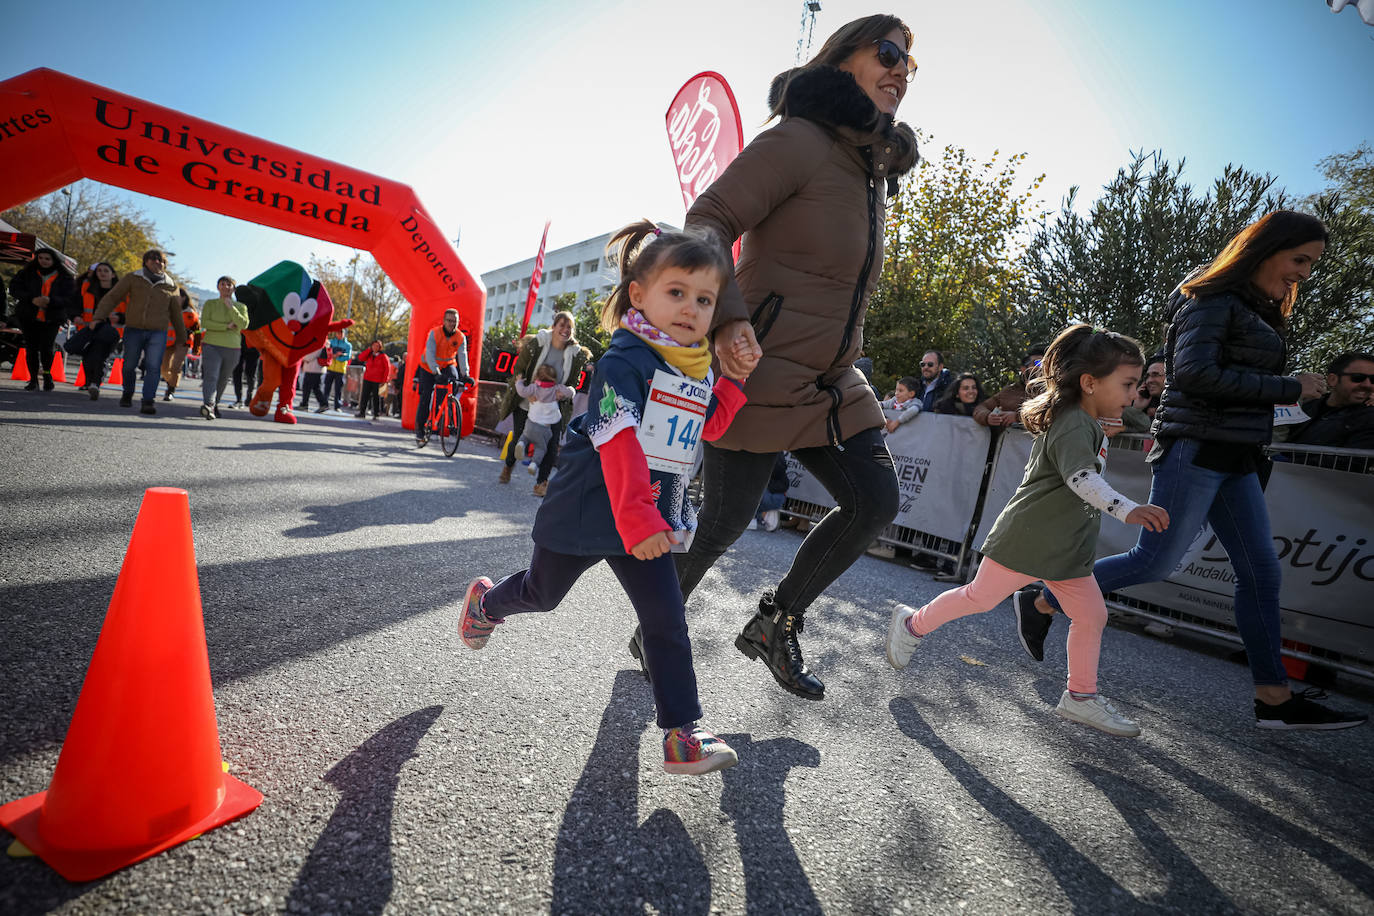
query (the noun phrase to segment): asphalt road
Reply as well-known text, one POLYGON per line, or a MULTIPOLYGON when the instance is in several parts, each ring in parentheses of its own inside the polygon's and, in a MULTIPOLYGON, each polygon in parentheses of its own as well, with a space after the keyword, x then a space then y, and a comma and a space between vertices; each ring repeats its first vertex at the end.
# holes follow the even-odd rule
MULTIPOLYGON (((864 556, 810 613, 803 647, 828 689, 820 704, 793 699, 731 645, 761 591, 784 574, 799 540, 795 533, 746 532, 688 606, 705 721, 740 753, 736 769, 697 779, 664 775, 650 692, 624 652, 633 612, 605 566, 588 573, 556 613, 508 621, 481 653, 466 650, 455 633, 464 586, 475 574, 501 575, 524 566, 536 502, 525 474, 500 487, 495 446, 470 438, 451 461, 432 447, 419 452, 397 424, 308 415, 294 429, 239 413, 207 424, 188 395, 148 418, 70 389, 33 394, 0 381, 0 450, 5 462, 0 542, 0 803, 46 789, 146 486, 188 489, 224 760, 266 800, 249 816, 97 882, 70 885, 38 860, 0 857, 0 913, 927 913, 1366 913, 1374 907, 1374 727, 1331 733, 1270 733, 1253 727, 1247 670, 1214 649, 1113 626, 1105 636, 1101 688, 1143 725, 1140 739, 1113 738, 1054 717, 1066 665, 1060 628, 1039 665, 1019 649, 1009 607, 941 629, 903 673, 887 667, 881 645, 892 602, 923 603, 942 589, 923 571, 864 556)), ((1374 691, 1342 681, 1331 702, 1369 713, 1374 691)))

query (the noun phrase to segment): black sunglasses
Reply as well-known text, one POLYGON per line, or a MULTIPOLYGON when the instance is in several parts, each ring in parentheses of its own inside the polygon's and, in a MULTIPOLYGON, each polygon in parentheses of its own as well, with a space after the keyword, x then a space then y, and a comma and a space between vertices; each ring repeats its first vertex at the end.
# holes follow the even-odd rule
POLYGON ((890 69, 896 66, 905 59, 906 68, 906 81, 911 82, 914 78, 917 68, 917 64, 913 57, 889 39, 881 39, 874 42, 877 47, 877 56, 880 64, 884 67, 890 69))
POLYGON ((1374 380, 1374 374, 1366 373, 1343 372, 1335 374, 1342 377, 1348 377, 1354 384, 1362 384, 1374 380))

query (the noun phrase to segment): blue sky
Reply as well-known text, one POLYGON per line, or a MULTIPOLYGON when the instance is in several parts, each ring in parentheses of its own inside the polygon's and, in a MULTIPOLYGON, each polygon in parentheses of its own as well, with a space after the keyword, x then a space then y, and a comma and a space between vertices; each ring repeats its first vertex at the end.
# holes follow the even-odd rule
MULTIPOLYGON (((552 219, 551 249, 601 233, 641 216, 680 224, 681 210, 662 117, 677 87, 699 70, 714 69, 727 77, 740 101, 746 138, 761 129, 768 80, 793 62, 801 17, 801 0, 584 2, 389 2, 97 3, 56 1, 9 10, 0 79, 44 65, 184 112, 411 184, 450 239, 462 234, 458 252, 473 275, 534 254, 545 217, 552 219)), ((1188 159, 1188 178, 1207 185, 1229 161, 1274 174, 1297 195, 1317 189, 1319 158, 1374 140, 1374 32, 1351 9, 1334 16, 1322 0, 1003 0, 999 4, 922 1, 889 8, 912 25, 920 70, 898 116, 934 136, 934 147, 953 142, 984 158, 996 151, 1029 153, 1026 176, 1045 172, 1044 201, 1055 206, 1073 184, 1085 203, 1137 149, 1188 159)), ((221 273, 250 277, 285 256, 304 262, 313 253, 345 261, 347 249, 145 197, 136 197, 176 255, 174 266, 204 286, 221 273)), ((815 44, 840 24, 877 8, 847 0, 823 0, 815 44)))

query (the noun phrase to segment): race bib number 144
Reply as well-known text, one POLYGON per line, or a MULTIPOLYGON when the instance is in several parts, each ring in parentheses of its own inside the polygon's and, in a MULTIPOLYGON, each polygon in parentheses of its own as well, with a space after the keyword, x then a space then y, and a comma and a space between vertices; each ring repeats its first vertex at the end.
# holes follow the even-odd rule
POLYGON ((711 391, 704 383, 660 369, 655 372, 638 431, 638 438, 650 469, 678 474, 687 474, 691 472, 701 437, 711 391))

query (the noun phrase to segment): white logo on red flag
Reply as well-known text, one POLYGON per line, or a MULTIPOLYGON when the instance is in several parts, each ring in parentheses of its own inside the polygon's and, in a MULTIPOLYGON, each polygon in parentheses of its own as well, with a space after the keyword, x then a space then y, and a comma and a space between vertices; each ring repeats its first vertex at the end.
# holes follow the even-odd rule
POLYGON ((708 71, 698 74, 687 81, 674 98, 665 116, 670 145, 685 205, 689 209, 695 200, 739 153, 743 146, 742 127, 735 98, 724 78, 716 73, 708 71))

